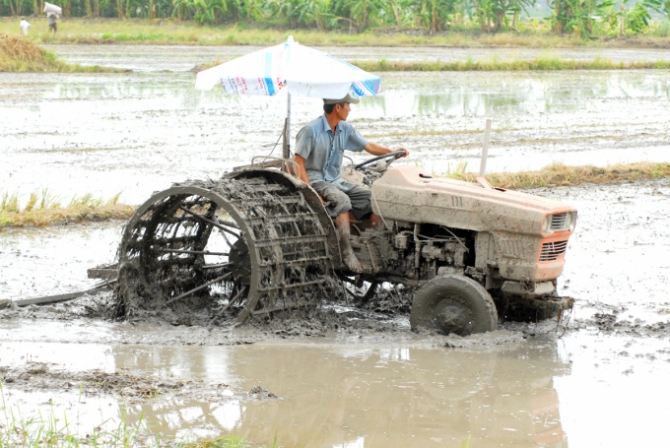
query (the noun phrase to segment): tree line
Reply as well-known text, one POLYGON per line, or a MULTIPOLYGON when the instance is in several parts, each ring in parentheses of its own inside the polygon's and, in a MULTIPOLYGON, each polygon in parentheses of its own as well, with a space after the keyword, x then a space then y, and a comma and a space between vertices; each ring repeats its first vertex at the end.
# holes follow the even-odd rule
MULTIPOLYGON (((130 18, 176 18, 182 20, 192 20, 203 25, 215 25, 236 22, 291 28, 310 28, 325 31, 337 30, 358 34, 372 27, 419 28, 431 33, 454 29, 474 28, 486 33, 496 33, 505 29, 514 29, 520 17, 536 6, 536 0, 60 0, 59 4, 65 17, 103 17, 130 18)), ((638 33, 647 29, 654 11, 666 17, 670 11, 670 0, 638 0, 633 4, 627 0, 582 0, 546 0, 552 11, 547 19, 556 34, 575 33, 587 38, 592 36, 596 23, 610 33, 638 33)), ((38 14, 44 9, 44 0, 0 0, 0 15, 16 16, 38 14)))

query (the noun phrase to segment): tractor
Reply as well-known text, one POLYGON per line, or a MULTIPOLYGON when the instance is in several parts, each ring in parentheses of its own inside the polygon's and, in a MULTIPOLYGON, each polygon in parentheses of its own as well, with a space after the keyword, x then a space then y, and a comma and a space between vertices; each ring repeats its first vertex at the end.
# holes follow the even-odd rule
POLYGON ((485 182, 476 183, 436 177, 421 167, 391 165, 401 155, 400 151, 342 167, 346 180, 369 187, 373 194, 373 211, 383 219, 383 229, 371 226, 365 221, 352 223, 351 243, 363 269, 360 273, 349 272, 342 261, 337 231, 318 194, 296 176, 296 165, 288 159, 268 159, 238 168, 216 180, 189 180, 157 193, 140 206, 126 225, 118 253, 119 264, 115 306, 119 317, 129 318, 143 310, 178 307, 212 307, 217 317, 231 316, 238 325, 282 311, 315 306, 338 297, 343 288, 356 289, 361 300, 368 300, 388 285, 403 285, 414 292, 409 318, 412 329, 466 335, 496 330, 500 316, 513 319, 537 320, 555 316, 573 307, 574 299, 557 296, 557 280, 563 270, 569 239, 575 228, 577 212, 573 206, 525 193, 496 188, 485 182))

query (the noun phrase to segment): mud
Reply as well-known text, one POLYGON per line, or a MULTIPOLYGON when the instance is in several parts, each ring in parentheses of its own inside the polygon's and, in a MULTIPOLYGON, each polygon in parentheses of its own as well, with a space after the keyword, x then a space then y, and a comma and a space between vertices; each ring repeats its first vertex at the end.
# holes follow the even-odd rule
MULTIPOLYGON (((190 381, 147 375, 140 372, 132 372, 122 369, 112 372, 107 372, 100 370, 73 372, 67 370, 55 368, 47 363, 28 362, 25 366, 7 367, 0 367, 0 372, 2 383, 11 389, 19 389, 26 392, 46 391, 60 393, 76 392, 86 397, 97 396, 110 396, 125 399, 127 403, 139 403, 159 397, 186 397, 206 401, 220 400, 232 395, 227 384, 207 384, 202 381, 190 381)), ((266 398, 277 398, 265 390, 266 398)))

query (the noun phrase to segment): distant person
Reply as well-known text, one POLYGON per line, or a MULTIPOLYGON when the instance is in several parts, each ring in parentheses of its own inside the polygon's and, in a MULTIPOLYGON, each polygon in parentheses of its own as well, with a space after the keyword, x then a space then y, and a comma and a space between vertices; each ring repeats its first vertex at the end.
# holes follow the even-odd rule
POLYGON ((57 31, 57 15, 54 13, 49 13, 48 15, 49 27, 49 31, 53 31, 54 35, 57 31))
POLYGON ((25 18, 26 17, 22 17, 20 24, 20 27, 24 35, 25 36, 29 35, 28 34, 29 29, 31 25, 30 24, 25 18))

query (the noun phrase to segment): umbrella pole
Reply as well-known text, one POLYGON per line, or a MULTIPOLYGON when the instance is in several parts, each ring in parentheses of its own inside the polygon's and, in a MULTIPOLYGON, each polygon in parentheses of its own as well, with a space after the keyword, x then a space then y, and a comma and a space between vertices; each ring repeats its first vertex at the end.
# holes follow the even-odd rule
POLYGON ((283 146, 283 153, 282 157, 285 159, 289 159, 291 154, 290 145, 290 137, 291 133, 290 129, 291 115, 291 94, 287 92, 287 114, 285 122, 283 146))

